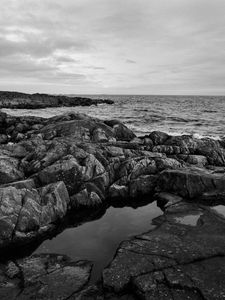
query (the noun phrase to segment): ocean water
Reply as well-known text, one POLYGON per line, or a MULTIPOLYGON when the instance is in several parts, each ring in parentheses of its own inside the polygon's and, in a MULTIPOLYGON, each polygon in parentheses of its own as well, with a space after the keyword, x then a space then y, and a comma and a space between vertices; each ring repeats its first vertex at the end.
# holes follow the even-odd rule
POLYGON ((4 111, 13 115, 33 115, 37 116, 48 117, 72 111, 77 112, 85 113, 91 116, 103 119, 118 119, 124 123, 138 135, 144 135, 154 130, 158 130, 173 134, 192 134, 198 136, 207 136, 217 138, 225 136, 225 96, 162 96, 140 95, 84 95, 93 98, 100 98, 111 99, 115 101, 115 105, 110 105, 102 104, 97 106, 83 107, 75 107, 71 108, 65 107, 51 108, 35 110, 15 110, 5 109, 4 111))

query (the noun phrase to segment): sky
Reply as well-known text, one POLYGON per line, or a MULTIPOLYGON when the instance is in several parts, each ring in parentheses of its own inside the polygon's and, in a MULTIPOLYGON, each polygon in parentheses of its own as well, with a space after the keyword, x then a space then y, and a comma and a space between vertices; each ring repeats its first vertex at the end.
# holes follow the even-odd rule
POLYGON ((8 90, 26 92, 39 92, 73 94, 182 94, 225 95, 225 0, 219 0, 45 0, 1 0, 0 21, 0 90, 8 90))

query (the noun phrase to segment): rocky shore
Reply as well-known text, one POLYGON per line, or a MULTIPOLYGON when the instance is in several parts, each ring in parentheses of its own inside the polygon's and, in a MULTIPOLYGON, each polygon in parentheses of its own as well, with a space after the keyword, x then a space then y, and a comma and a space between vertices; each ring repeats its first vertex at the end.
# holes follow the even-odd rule
POLYGON ((107 104, 111 104, 115 103, 111 100, 105 99, 93 99, 85 97, 71 97, 60 95, 52 95, 36 93, 37 94, 30 94, 15 92, 0 91, 0 108, 21 109, 34 109, 52 107, 57 107, 64 106, 68 107, 79 106, 85 106, 96 105, 104 103, 107 104))
POLYGON ((80 114, 73 113, 46 119, 34 117, 12 117, 0 112, 0 249, 2 260, 0 268, 0 299, 7 299, 201 299, 223 299, 225 295, 225 219, 212 206, 225 204, 225 142, 207 138, 197 139, 187 135, 179 136, 171 136, 165 133, 154 131, 145 136, 138 137, 129 129, 118 121, 113 120, 103 121, 80 114), (90 210, 94 211, 111 203, 140 203, 145 197, 150 202, 156 200, 165 213, 154 221, 155 229, 121 243, 110 265, 103 270, 102 278, 94 285, 88 285, 92 264, 87 261, 74 262, 62 255, 35 255, 16 259, 16 251, 49 236, 63 221, 68 214, 77 214, 81 211, 88 216, 90 210), (186 222, 190 218, 196 220, 195 224, 186 222))

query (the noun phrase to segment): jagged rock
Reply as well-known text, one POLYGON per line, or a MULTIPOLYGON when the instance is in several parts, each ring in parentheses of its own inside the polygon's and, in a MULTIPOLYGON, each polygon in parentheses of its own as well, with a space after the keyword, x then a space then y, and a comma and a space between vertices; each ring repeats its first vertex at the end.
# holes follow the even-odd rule
POLYGON ((87 189, 85 189, 76 194, 71 197, 71 204, 72 208, 90 208, 101 204, 102 203, 101 199, 97 193, 93 191, 92 191, 89 193, 87 189))
POLYGON ((0 158, 0 184, 3 184, 19 180, 24 178, 24 176, 23 171, 19 169, 19 160, 15 158, 3 155, 1 155, 0 158))
POLYGON ((20 241, 24 240, 25 241, 31 239, 28 233, 33 232, 38 236, 41 228, 59 220, 66 214, 69 204, 69 195, 63 182, 58 182, 44 187, 38 190, 36 189, 17 188, 12 186, 1 188, 0 189, 0 247, 5 247, 9 244, 14 242, 14 239, 20 241))

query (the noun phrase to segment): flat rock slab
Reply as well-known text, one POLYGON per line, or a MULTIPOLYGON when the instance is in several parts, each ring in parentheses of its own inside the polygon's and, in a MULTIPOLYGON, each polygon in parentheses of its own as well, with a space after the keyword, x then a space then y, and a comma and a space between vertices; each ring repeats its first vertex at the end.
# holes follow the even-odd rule
MULTIPOLYGON (((190 207, 188 214, 195 213, 199 215, 199 219, 196 224, 185 225, 177 221, 179 216, 184 217, 184 211, 176 212, 177 208, 172 212, 158 218, 159 226, 154 230, 138 236, 130 240, 122 242, 110 266, 103 271, 103 283, 104 289, 116 294, 123 294, 128 290, 133 291, 134 295, 141 299, 211 299, 225 299, 225 220, 219 216, 215 214, 209 209, 190 207)), ((188 204, 182 206, 186 211, 188 204)))
POLYGON ((23 300, 26 299, 66 299, 81 290, 88 282, 92 267, 92 263, 88 261, 80 261, 76 262, 72 261, 66 256, 54 254, 43 254, 39 255, 33 255, 33 256, 15 261, 11 261, 6 265, 1 265, 0 270, 0 300, 19 299, 23 300))

